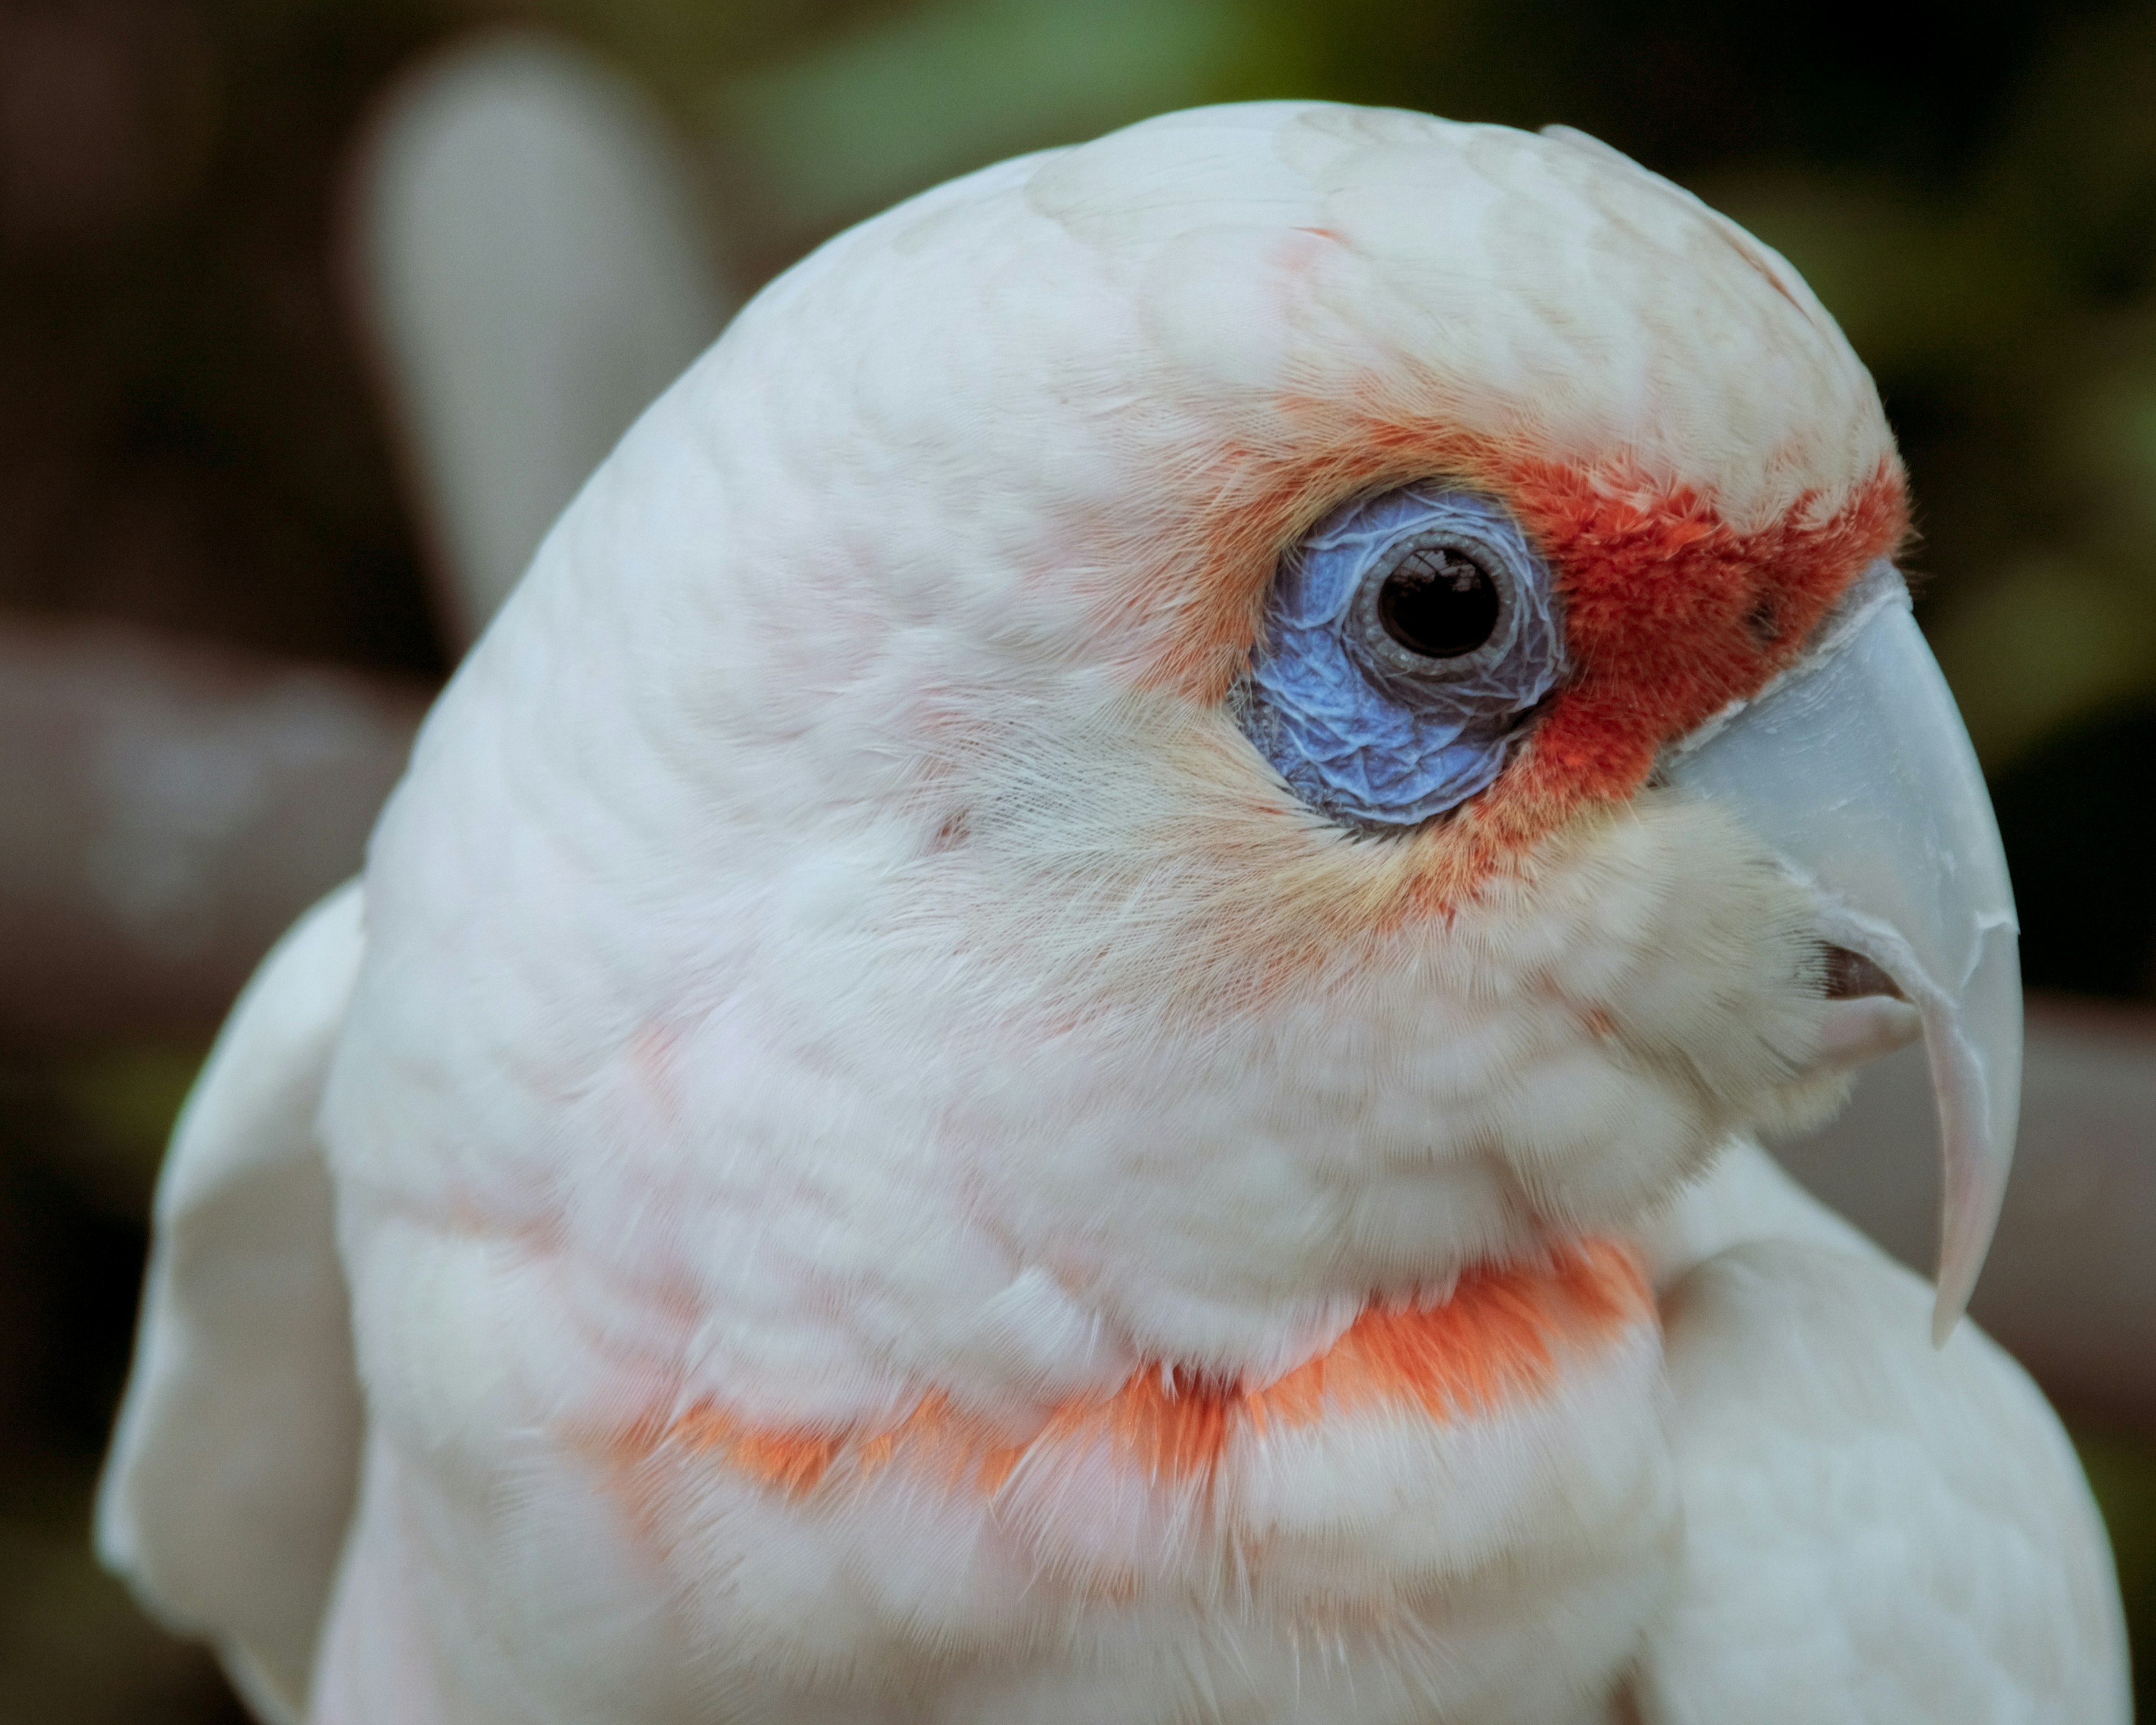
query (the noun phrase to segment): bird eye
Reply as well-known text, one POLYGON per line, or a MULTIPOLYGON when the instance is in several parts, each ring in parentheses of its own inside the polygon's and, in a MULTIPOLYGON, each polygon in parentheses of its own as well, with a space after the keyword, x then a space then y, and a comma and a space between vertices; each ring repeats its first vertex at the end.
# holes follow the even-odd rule
POLYGON ((1304 801, 1344 824, 1372 833, 1412 828, 1455 807, 1491 783, 1563 670, 1562 629, 1549 570, 1503 506, 1481 492, 1429 482, 1353 501, 1337 510, 1281 558, 1269 598, 1265 634, 1233 700, 1243 730, 1304 801))
POLYGON ((1376 599, 1378 619, 1389 637, 1412 653, 1435 659, 1456 658, 1484 645, 1496 629, 1501 608, 1497 590, 1488 572, 1466 555, 1444 547, 1416 547, 1383 579, 1376 599))

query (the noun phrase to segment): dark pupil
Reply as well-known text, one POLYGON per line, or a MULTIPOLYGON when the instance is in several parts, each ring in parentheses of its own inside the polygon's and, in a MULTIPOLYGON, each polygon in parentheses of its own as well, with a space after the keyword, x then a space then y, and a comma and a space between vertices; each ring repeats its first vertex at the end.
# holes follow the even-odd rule
POLYGON ((1376 601, 1379 621, 1392 639, 1411 652, 1430 658, 1450 658, 1470 653, 1488 640, 1496 627, 1501 603, 1495 585, 1484 568, 1460 553, 1440 547, 1420 547, 1409 553, 1387 578, 1376 601))

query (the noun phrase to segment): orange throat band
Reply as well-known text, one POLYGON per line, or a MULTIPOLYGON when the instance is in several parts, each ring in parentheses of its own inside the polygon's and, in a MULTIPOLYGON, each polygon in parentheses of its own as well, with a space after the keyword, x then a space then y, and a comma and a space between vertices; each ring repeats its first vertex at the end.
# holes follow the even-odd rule
POLYGON ((1471 1270, 1440 1303, 1370 1305, 1325 1351, 1262 1386, 1209 1380, 1169 1364, 1142 1366, 1107 1398, 1071 1401, 1049 1409, 1036 1434, 1022 1443, 932 1390, 901 1418, 886 1423, 794 1429, 756 1425, 706 1399, 683 1411, 639 1420, 603 1444, 613 1467, 632 1474, 652 1464, 695 1460, 732 1469, 774 1491, 800 1498, 866 1481, 894 1468, 953 1490, 993 1496, 1020 1467, 1055 1467, 1059 1458, 1102 1455, 1155 1484, 1209 1481, 1239 1441, 1358 1419, 1398 1417, 1440 1425, 1488 1416, 1549 1393, 1567 1362, 1601 1353, 1622 1337, 1656 1323, 1656 1307, 1643 1262, 1630 1245, 1590 1238, 1564 1245, 1535 1264, 1471 1270))

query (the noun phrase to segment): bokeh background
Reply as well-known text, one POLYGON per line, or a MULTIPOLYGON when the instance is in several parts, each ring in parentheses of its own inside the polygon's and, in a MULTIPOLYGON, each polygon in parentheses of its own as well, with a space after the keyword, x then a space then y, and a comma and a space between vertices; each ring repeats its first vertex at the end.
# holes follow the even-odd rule
MULTIPOLYGON (((1591 131, 1705 196, 1785 252, 1811 280, 1878 377, 1921 503, 1921 612, 1990 774, 2016 879, 2052 1096, 2103 1102, 2072 1190, 2039 1143, 2022 1241, 1986 1316, 2066 1408, 2118 1540, 2147 1671, 2156 1593, 2156 1353, 2138 1351, 2127 1268, 2015 1311, 2016 1262, 2142 1255, 2156 1206, 2156 8, 2097 3, 1731 5, 1707 0, 0 0, 0 1723, 239 1719, 208 1658, 152 1630, 88 1556, 88 1497, 126 1361, 154 1171, 172 1114, 230 997, 283 924, 348 871, 426 701, 485 609, 487 572, 521 557, 518 536, 741 298, 829 232, 952 172, 1204 100, 1309 94, 1591 131), (457 492, 508 481, 455 469, 470 413, 411 382, 413 362, 519 336, 467 290, 465 321, 426 321, 430 261, 470 236, 457 210, 414 207, 406 125, 497 64, 561 91, 582 80, 659 173, 660 254, 638 340, 583 390, 584 417, 526 461, 567 472, 487 514, 457 492)), ((536 259, 608 306, 608 244, 536 259)), ((1839 1176, 1860 1208, 1868 1191, 1861 1143, 1839 1176)))

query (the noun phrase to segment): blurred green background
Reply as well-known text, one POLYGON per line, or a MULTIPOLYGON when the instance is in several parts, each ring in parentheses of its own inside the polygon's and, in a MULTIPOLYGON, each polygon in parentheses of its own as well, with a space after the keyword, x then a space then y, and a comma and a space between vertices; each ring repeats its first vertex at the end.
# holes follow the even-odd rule
MULTIPOLYGON (((476 26, 522 20, 558 28, 629 69, 660 100, 699 167, 732 286, 745 293, 835 228, 954 171, 1195 101, 1306 94, 1594 132, 1732 213, 1804 270, 1876 373, 1920 501, 1922 614, 1992 778, 2023 909, 2031 984, 2127 999, 2156 995, 2149 809, 2156 800, 2156 9, 2099 4, 1730 6, 1699 0, 1342 0, 1324 7, 1240 0, 0 0, 0 621, 69 629, 112 626, 427 685, 447 667, 389 445, 341 285, 340 205, 354 141, 371 104, 402 68, 476 26)), ((0 1000, 0 1722, 238 1718, 207 1659, 151 1631, 86 1553, 86 1499, 126 1358, 150 1184, 167 1125, 216 1019, 214 986, 182 1000, 56 1014, 0 1000)), ((2156 1585, 2156 1477, 2141 1440, 2098 1429, 2082 1433, 2147 1639, 2156 1585)))

